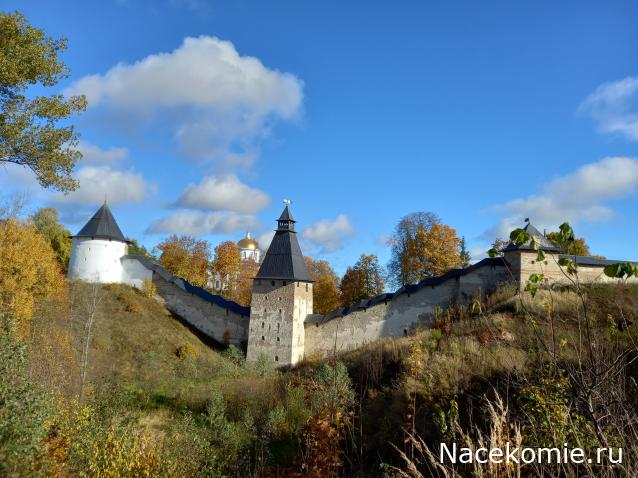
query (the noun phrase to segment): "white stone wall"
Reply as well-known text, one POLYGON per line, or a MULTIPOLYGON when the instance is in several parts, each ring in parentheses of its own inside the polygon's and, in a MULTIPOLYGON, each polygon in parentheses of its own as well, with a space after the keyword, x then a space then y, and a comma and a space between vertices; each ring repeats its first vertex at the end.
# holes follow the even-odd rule
POLYGON ((152 271, 144 266, 141 262, 134 258, 130 257, 126 257, 121 259, 122 266, 123 270, 122 275, 122 283, 124 283, 142 290, 144 280, 152 281, 152 271))
POLYGON ((368 308, 352 312, 342 317, 334 318, 326 322, 322 322, 323 316, 310 316, 305 323, 305 357, 324 356, 350 350, 384 337, 400 337, 410 333, 417 327, 431 327, 431 315, 435 307, 446 307, 456 303, 467 303, 479 293, 492 289, 500 283, 508 281, 508 276, 504 267, 488 265, 471 271, 462 276, 449 279, 438 285, 423 287, 411 294, 402 294, 388 301, 380 303, 368 308))
POLYGON ((71 279, 77 279, 89 282, 112 283, 118 283, 122 281, 123 273, 123 268, 120 258, 126 254, 127 250, 127 245, 125 242, 113 241, 107 239, 73 238, 72 243, 72 249, 69 267, 68 277, 71 279))
MULTIPOLYGON (((555 254, 545 253, 545 261, 537 262, 537 253, 532 251, 511 251, 504 254, 505 258, 510 265, 513 275, 518 281, 521 288, 524 288, 528 282, 529 278, 532 274, 543 274, 545 279, 545 283, 559 283, 570 284, 570 278, 576 280, 576 277, 572 276, 567 277, 565 269, 558 266, 558 256, 555 254)), ((577 267, 578 274, 577 279, 582 283, 620 283, 622 279, 611 278, 605 275, 603 270, 604 266, 598 266, 579 264, 577 267)), ((637 282, 638 278, 632 277, 628 282, 637 282)))
POLYGON ((185 321, 196 329, 223 344, 232 344, 242 348, 246 344, 249 317, 241 315, 208 301, 188 292, 176 282, 169 281, 155 272, 153 276, 153 283, 158 287, 158 294, 164 303, 165 307, 179 316, 185 321))

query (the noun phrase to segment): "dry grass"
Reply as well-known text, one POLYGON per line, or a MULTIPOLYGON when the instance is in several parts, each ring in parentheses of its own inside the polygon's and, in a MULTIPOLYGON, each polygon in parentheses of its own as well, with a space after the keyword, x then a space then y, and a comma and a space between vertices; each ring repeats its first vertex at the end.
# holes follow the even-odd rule
MULTIPOLYGON (((198 338, 190 329, 175 318, 157 301, 147 297, 126 286, 120 285, 108 285, 102 287, 100 292, 102 299, 94 325, 89 356, 88 380, 99 385, 110 382, 125 384, 132 389, 140 388, 158 400, 171 400, 186 399, 189 393, 207 395, 204 390, 210 391, 210 384, 220 373, 236 367, 198 338)), ((81 305, 81 297, 88 285, 79 283, 73 285, 72 295, 74 299, 72 325, 71 329, 73 342, 78 345, 84 340, 85 313, 81 305)))

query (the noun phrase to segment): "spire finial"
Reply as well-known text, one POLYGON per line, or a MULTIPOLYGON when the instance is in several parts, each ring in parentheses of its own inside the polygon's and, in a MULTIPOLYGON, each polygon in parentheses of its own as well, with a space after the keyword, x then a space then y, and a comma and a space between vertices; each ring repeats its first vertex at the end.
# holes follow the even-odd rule
POLYGON ((284 199, 283 201, 287 206, 291 204, 292 202, 292 201, 288 199, 284 199))
POLYGON ((530 221, 529 217, 527 218, 526 219, 525 217, 524 222, 529 223, 530 221))

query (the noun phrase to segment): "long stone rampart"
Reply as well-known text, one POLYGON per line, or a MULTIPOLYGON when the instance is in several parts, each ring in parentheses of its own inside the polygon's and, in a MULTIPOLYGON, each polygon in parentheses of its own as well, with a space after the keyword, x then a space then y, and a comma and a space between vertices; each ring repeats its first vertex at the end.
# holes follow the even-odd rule
POLYGON ((443 276, 426 279, 418 284, 403 287, 393 294, 384 294, 369 301, 364 301, 347 309, 339 309, 325 316, 317 315, 309 316, 305 323, 305 357, 325 356, 331 353, 354 349, 381 338, 390 337, 398 337, 410 334, 417 327, 427 327, 432 325, 432 317, 435 307, 446 307, 456 304, 466 304, 478 295, 495 288, 499 283, 507 282, 510 277, 504 262, 501 258, 484 260, 468 268, 451 271, 443 276))
POLYGON ((218 342, 225 345, 232 344, 242 348, 246 346, 250 313, 250 309, 211 293, 204 289, 193 285, 187 281, 170 273, 157 263, 141 256, 129 255, 122 259, 129 263, 136 262, 137 268, 128 263, 128 270, 138 270, 142 267, 151 274, 152 280, 157 289, 157 294, 167 308, 195 329, 218 342))

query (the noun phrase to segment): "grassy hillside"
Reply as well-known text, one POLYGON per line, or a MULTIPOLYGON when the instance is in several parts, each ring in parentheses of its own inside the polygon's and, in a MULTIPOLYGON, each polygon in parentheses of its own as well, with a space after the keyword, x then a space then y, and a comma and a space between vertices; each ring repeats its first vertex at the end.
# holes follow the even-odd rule
POLYGON ((71 327, 73 342, 80 353, 88 334, 86 326, 92 309, 96 311, 92 329, 88 359, 87 381, 94 384, 117 383, 132 390, 142 391, 156 400, 187 400, 189 406, 201 408, 216 378, 230 374, 236 366, 226 359, 203 338, 163 307, 161 303, 137 290, 123 285, 93 286, 76 282, 72 288, 71 295, 73 299, 71 327), (97 306, 93 307, 94 300, 97 306))
MULTIPOLYGON (((471 306, 436 311, 435 326, 410 337, 381 340, 328 360, 302 363, 288 370, 274 371, 269 361, 246 364, 238 350, 219 350, 209 346, 153 299, 129 287, 70 284, 69 301, 39 305, 25 371, 15 351, 21 347, 8 341, 0 350, 7 372, 0 377, 0 404, 7 393, 13 403, 29 403, 29 414, 17 414, 16 437, 31 437, 25 448, 17 438, 9 448, 0 443, 0 454, 21 449, 10 476, 229 476, 314 476, 402 476, 393 467, 412 471, 408 476, 430 476, 434 469, 426 448, 436 449, 441 441, 475 444, 519 437, 529 444, 577 443, 590 451, 604 439, 609 446, 626 448, 624 468, 563 468, 564 476, 610 476, 619 472, 631 476, 635 472, 638 435, 636 373, 638 306, 638 287, 587 287, 581 295, 569 290, 541 290, 535 298, 506 288, 471 306), (84 393, 76 386, 61 387, 62 382, 76 383, 81 374, 88 322, 94 311, 84 393)), ((507 476, 520 470, 521 476, 553 475, 554 469, 527 467, 520 469, 477 470, 470 467, 437 470, 443 476, 507 476)))

